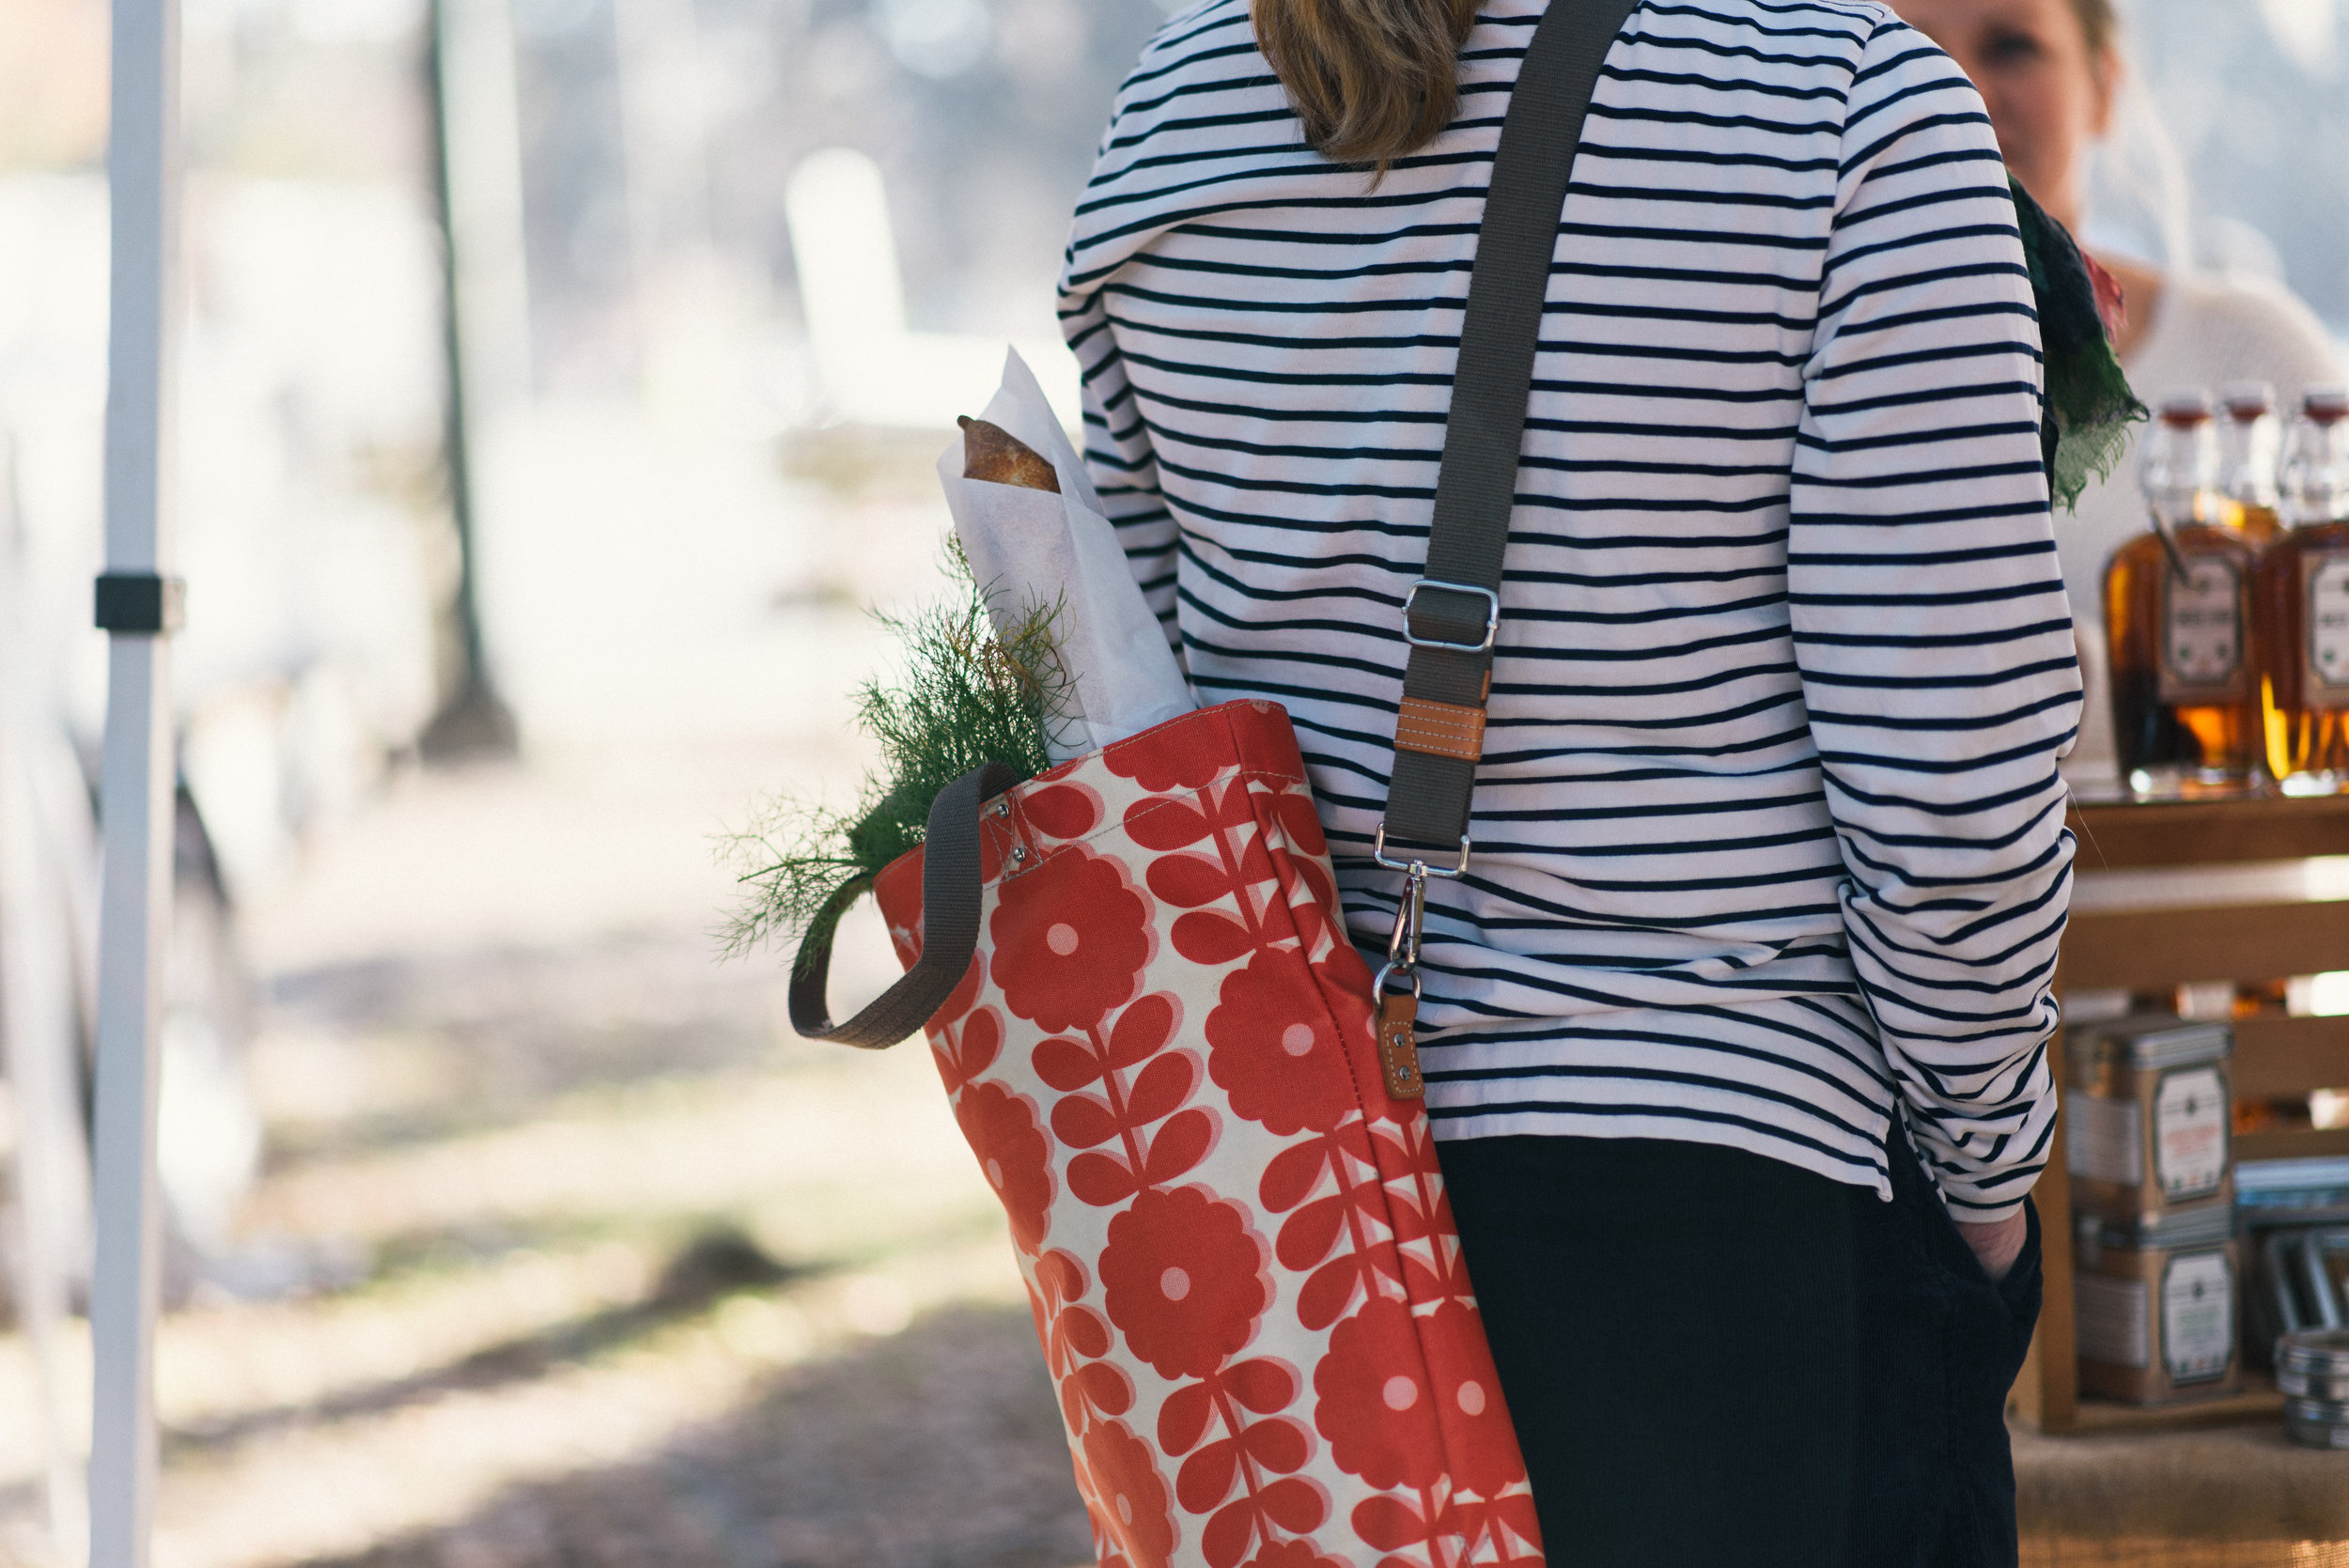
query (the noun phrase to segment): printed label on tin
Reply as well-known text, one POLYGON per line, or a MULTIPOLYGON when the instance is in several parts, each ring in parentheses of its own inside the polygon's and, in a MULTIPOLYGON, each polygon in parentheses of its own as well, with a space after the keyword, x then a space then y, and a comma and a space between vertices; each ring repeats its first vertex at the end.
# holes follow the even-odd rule
POLYGON ((2216 556, 2189 556, 2184 581, 2171 571, 2162 572, 2162 636, 2160 648, 2159 696, 2166 703, 2219 703, 2242 700, 2245 672, 2242 577, 2234 561, 2216 556))
POLYGON ((2165 1264, 2162 1281, 2162 1343, 2164 1367, 2175 1385, 2223 1378, 2232 1362, 2235 1339, 2232 1268, 2223 1250, 2176 1254, 2165 1264))
POLYGON ((2328 710, 2349 706, 2349 551, 2333 551, 2311 553, 2302 559, 2307 631, 2307 668, 2304 681, 2303 706, 2328 710))
POLYGON ((2099 1275, 2075 1273, 2076 1347, 2081 1358, 2109 1365, 2141 1369, 2151 1365, 2152 1354, 2148 1288, 2142 1281, 2117 1280, 2099 1275))
POLYGON ((2116 1100, 2075 1093, 2061 1102, 2067 1124, 2067 1168, 2073 1176, 2123 1186, 2136 1186, 2143 1180, 2142 1124, 2139 1105, 2134 1100, 2116 1100))
POLYGON ((2172 1202, 2214 1195, 2222 1188, 2227 1165, 2230 1105, 2223 1076, 2215 1065, 2172 1071, 2161 1078, 2155 1100, 2155 1156, 2157 1177, 2165 1199, 2172 1202))

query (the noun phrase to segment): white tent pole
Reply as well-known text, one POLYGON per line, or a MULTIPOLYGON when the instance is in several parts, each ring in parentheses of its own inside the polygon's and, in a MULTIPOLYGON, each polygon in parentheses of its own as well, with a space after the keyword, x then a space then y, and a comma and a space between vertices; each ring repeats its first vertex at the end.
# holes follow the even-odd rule
POLYGON ((99 623, 110 632, 109 690, 101 773, 102 870, 96 1061, 95 1169, 96 1241, 90 1315, 94 1361, 94 1406, 89 1483, 91 1568, 146 1568, 158 1464, 151 1374, 160 1253, 154 1138, 159 1070, 156 1039, 172 870, 174 770, 167 634, 177 620, 178 584, 165 579, 172 509, 179 178, 178 0, 114 0, 109 163, 112 252, 105 490, 106 573, 98 585, 99 623))

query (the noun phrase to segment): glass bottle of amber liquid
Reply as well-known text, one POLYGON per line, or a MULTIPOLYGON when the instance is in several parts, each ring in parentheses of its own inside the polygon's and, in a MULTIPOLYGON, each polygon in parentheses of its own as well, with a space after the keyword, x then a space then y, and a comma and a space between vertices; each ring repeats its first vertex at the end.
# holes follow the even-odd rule
POLYGON ((2198 392, 2168 398, 2146 442, 2140 475, 2155 527, 2117 551, 2107 569, 2105 594, 2116 745, 2123 774, 2139 795, 2241 787, 2249 782, 2262 758, 2259 696, 2248 642, 2254 551, 2217 492, 2217 455, 2208 395, 2198 392))
POLYGON ((2280 532, 2278 483, 2279 429, 2273 388, 2265 382, 2246 381, 2228 384, 2221 393, 2222 418, 2218 429, 2220 486, 2224 501, 2234 509, 2238 525, 2254 551, 2264 549, 2280 532))
POLYGON ((2349 392, 2338 386, 2310 389, 2286 444, 2281 474, 2281 512, 2287 530, 2261 555, 2257 582, 2257 613, 2263 634, 2259 659, 2267 767, 2290 793, 2322 792, 2349 785, 2349 392))

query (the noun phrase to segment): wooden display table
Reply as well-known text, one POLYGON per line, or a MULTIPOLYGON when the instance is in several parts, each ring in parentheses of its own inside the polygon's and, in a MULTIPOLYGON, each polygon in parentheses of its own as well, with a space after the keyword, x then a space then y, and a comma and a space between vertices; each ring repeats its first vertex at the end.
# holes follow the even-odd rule
POLYGON ((2349 1568, 2349 1456, 2291 1445, 2279 1420, 2166 1432, 2042 1435, 2018 1430, 2014 1445, 2023 1568, 2349 1568))
MULTIPOLYGON (((2162 989, 2193 982, 2268 983, 2297 975, 2349 969, 2349 902, 2288 902, 2075 911, 2058 959, 2057 987, 2162 989)), ((2260 798, 2075 806, 2068 820, 2079 842, 2075 871, 2171 870, 2349 854, 2349 796, 2260 798)), ((2203 1424, 2252 1417, 2280 1419, 2281 1397, 2256 1374, 2248 1391, 2226 1402, 2149 1410, 2081 1396, 2077 1389, 2073 1296, 2073 1225, 2063 1118, 2059 1114, 2046 1171, 2034 1191, 2042 1219, 2046 1293, 2037 1334, 2012 1400, 2016 1413, 2044 1433, 2109 1431, 2203 1424)), ((2232 1091, 2240 1097, 2266 1100, 2349 1085, 2349 1017, 2262 1017, 2236 1021, 2232 1091)), ((2349 1128, 2236 1135, 2237 1159, 2349 1155, 2349 1128)), ((2061 1034, 2047 1048, 2056 1081, 2065 1083, 2061 1034)))

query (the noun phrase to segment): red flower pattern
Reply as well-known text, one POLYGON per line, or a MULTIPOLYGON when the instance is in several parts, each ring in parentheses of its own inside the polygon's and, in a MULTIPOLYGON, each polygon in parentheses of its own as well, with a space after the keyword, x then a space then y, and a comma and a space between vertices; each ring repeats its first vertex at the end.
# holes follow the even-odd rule
POLYGON ((1456 1496, 1449 1512, 1450 1521, 1463 1539, 1483 1544, 1477 1562, 1501 1568, 1532 1568, 1545 1562, 1540 1528, 1531 1490, 1520 1482, 1518 1489, 1489 1500, 1456 1496))
POLYGON ((1099 1266, 1106 1309, 1133 1352, 1168 1379, 1206 1376, 1247 1343, 1270 1299, 1263 1251, 1241 1209, 1194 1186, 1171 1190, 1146 1189, 1110 1222, 1099 1266))
POLYGON ((1442 1475, 1445 1456, 1435 1408, 1435 1395, 1408 1306, 1380 1296, 1367 1301, 1361 1312, 1337 1325, 1330 1338, 1330 1349, 1315 1371, 1315 1427, 1330 1443, 1337 1466, 1381 1489, 1428 1487, 1442 1475))
MULTIPOLYGON (((993 1007, 967 1011, 956 1022, 932 1029, 932 1053, 949 1096, 959 1095, 966 1085, 992 1064, 1001 1048, 1003 1033, 1002 1019, 993 1007)), ((979 967, 973 963, 972 973, 977 974, 979 967)))
POLYGON ((967 1088, 955 1104, 956 1118, 1008 1218, 1015 1244, 1029 1254, 1040 1250, 1048 1227, 1053 1187, 1049 1162, 1050 1146, 1039 1126, 1034 1104, 998 1082, 983 1081, 967 1088))
POLYGON ((1157 1469, 1152 1449, 1121 1421, 1106 1421, 1094 1425, 1082 1437, 1083 1461, 1096 1504, 1096 1523, 1116 1544, 1135 1568, 1166 1568, 1177 1540, 1166 1482, 1157 1469))
MULTIPOLYGON (((1284 717, 1269 704, 1237 703, 1206 711, 1030 781, 988 820, 988 941, 929 1033, 957 1118, 1029 1260, 1030 1301, 1105 1568, 1454 1568, 1541 1561, 1529 1489, 1484 1348, 1422 1106, 1379 1094, 1365 968, 1345 936, 1323 838, 1284 717)), ((920 949, 920 857, 910 855, 879 878, 879 896, 903 958, 920 949)))
POLYGON ((1184 736, 1184 743, 1167 744, 1161 737, 1163 731, 1153 731, 1146 742, 1140 738, 1112 744, 1101 753, 1102 764, 1111 774, 1132 780, 1151 794, 1204 787, 1230 765, 1228 752, 1215 743, 1217 737, 1184 736))
POLYGON ((1321 1001, 1303 959, 1291 950, 1263 950, 1222 982, 1219 1003, 1206 1019, 1204 1031, 1211 1048, 1209 1074, 1228 1093, 1234 1112, 1283 1136, 1330 1130, 1357 1109, 1358 1102, 1338 1029, 1321 1001))
POLYGON ((1343 1561, 1324 1555, 1310 1539, 1295 1539, 1265 1545, 1250 1561, 1247 1568, 1348 1568, 1343 1561))
POLYGON ((1059 854, 1050 875, 1033 874, 1004 882, 988 927, 994 950, 989 974, 1010 1012, 1050 1032, 1092 1026, 1132 997, 1150 953, 1148 900, 1129 886, 1117 862, 1079 846, 1059 854))
POLYGON ((1284 1267, 1309 1274, 1298 1296, 1298 1318, 1308 1329, 1323 1330, 1351 1311, 1361 1296, 1406 1296, 1407 1261, 1392 1221, 1399 1215, 1391 1190, 1370 1151, 1359 1121, 1327 1136, 1292 1144, 1269 1163, 1260 1185, 1259 1199, 1270 1212, 1286 1214, 1276 1238, 1276 1257, 1284 1267))
POLYGON ((1103 809, 1098 792, 1082 784, 1058 784, 1025 794, 1019 808, 1027 820, 1039 833, 1053 839, 1073 840, 1088 835, 1101 823, 1103 809))
POLYGON ((1443 1301, 1420 1325, 1419 1342, 1425 1346, 1433 1400, 1449 1442, 1451 1472, 1455 1484, 1489 1499, 1524 1476, 1524 1467, 1476 1310, 1455 1299, 1443 1301))

